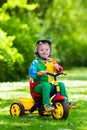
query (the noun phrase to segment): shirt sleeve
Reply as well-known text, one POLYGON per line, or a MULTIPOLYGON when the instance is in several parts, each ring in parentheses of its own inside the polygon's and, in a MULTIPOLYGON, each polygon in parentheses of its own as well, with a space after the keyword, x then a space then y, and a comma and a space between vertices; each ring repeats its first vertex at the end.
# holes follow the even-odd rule
POLYGON ((37 76, 37 62, 38 61, 34 60, 31 65, 29 69, 29 76, 33 78, 36 78, 37 76))

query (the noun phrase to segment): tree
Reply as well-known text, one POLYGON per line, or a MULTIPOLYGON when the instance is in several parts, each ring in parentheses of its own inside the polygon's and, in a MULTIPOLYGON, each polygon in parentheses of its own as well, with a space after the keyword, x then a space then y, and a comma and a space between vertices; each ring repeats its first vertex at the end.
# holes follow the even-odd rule
POLYGON ((53 0, 53 3, 48 9, 45 15, 45 25, 46 27, 45 34, 48 34, 48 38, 50 36, 52 40, 55 45, 57 52, 58 57, 60 58, 56 59, 64 65, 67 66, 82 66, 80 65, 86 66, 87 52, 83 57, 83 51, 86 52, 85 48, 87 48, 87 43, 86 45, 87 37, 86 39, 87 30, 87 26, 86 21, 87 23, 86 14, 87 10, 84 6, 86 2, 85 0, 85 2, 77 0, 78 1, 68 0, 64 0, 66 1, 60 0, 62 1, 55 0, 55 3, 53 0))
MULTIPOLYGON (((87 52, 86 50, 87 46, 86 41, 87 43, 86 33, 87 35, 87 21, 86 14, 87 10, 86 5, 86 0, 82 1, 83 0, 73 0, 60 0, 62 1, 56 0, 31 0, 33 1, 26 0, 22 0, 18 1, 14 0, 9 0, 5 1, 1 0, 0 3, 0 29, 4 31, 1 31, 6 33, 4 38, 7 40, 7 39, 11 38, 12 43, 9 47, 10 51, 9 52, 10 62, 9 64, 9 59, 4 65, 3 58, 6 53, 6 57, 8 52, 4 51, 5 52, 1 54, 0 53, 1 65, 2 71, 1 69, 2 80, 0 81, 16 80, 20 80, 27 78, 28 74, 28 69, 31 63, 32 59, 36 58, 35 57, 34 52, 34 47, 37 40, 44 39, 48 39, 52 41, 53 51, 53 56, 57 57, 56 60, 61 63, 64 67, 75 66, 87 66, 87 52), (11 58, 12 48, 15 52, 15 58, 14 63, 11 58), (16 54, 22 56, 21 57, 19 61, 18 59, 18 55, 16 58, 16 54), (8 75, 5 75, 5 71, 6 73, 8 75), (11 62, 12 65, 10 65, 11 62)), ((4 45, 6 43, 2 41, 4 45)), ((1 47, 0 49, 2 49, 2 45, 1 47)))
MULTIPOLYGON (((17 53, 18 51, 22 57, 22 58, 24 61, 23 63, 21 60, 16 62, 15 60, 13 67, 8 65, 10 64, 7 59, 7 62, 8 66, 6 65, 5 67, 2 63, 3 72, 1 81, 13 80, 17 80, 25 78, 28 74, 28 69, 31 61, 34 57, 34 43, 35 43, 37 38, 38 38, 37 32, 39 31, 39 26, 40 20, 38 20, 34 13, 31 11, 35 9, 37 5, 38 4, 27 5, 25 0, 21 0, 20 2, 13 0, 12 1, 8 0, 7 3, 5 3, 3 4, 1 9, 0 10, 1 17, 0 22, 0 26, 4 32, 7 32, 7 36, 11 36, 15 37, 14 41, 12 41, 12 45, 11 47, 16 49, 17 53), (5 69, 8 70, 7 73, 8 76, 6 76, 4 75, 5 71, 5 69)), ((16 54, 14 54, 14 57, 16 57, 16 54)), ((13 61, 10 62, 13 64, 13 61)), ((3 44, 4 45, 5 45, 4 41, 3 44)), ((7 38, 5 37, 4 37, 5 39, 7 38)))
POLYGON ((23 56, 19 53, 18 52, 16 48, 12 47, 14 38, 16 37, 12 36, 7 36, 7 34, 1 30, 0 31, 0 81, 4 81, 9 79, 10 76, 12 77, 11 70, 12 72, 14 70, 14 66, 17 62, 18 64, 18 65, 22 63, 23 61, 23 56), (9 77, 7 76, 8 74, 9 76, 9 77))

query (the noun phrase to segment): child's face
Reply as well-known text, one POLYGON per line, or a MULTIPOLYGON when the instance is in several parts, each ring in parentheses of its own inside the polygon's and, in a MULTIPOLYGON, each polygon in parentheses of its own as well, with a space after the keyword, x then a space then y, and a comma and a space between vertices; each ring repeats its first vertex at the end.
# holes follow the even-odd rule
POLYGON ((45 44, 40 44, 38 47, 38 52, 41 58, 46 59, 49 57, 50 53, 50 47, 47 43, 45 44))

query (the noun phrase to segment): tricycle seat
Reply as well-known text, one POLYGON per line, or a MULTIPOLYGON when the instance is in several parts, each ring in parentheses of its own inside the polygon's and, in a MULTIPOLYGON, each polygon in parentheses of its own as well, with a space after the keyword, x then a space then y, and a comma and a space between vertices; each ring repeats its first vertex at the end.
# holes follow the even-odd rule
POLYGON ((34 87, 40 83, 41 82, 33 82, 33 79, 31 77, 29 81, 30 91, 31 95, 34 100, 38 100, 42 98, 42 96, 41 95, 34 92, 34 87))

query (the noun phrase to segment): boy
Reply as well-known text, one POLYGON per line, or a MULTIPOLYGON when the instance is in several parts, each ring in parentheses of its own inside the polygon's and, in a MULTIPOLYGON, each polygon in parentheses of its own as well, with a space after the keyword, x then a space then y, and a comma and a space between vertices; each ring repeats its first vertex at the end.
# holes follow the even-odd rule
MULTIPOLYGON (((50 101, 50 94, 54 89, 53 78, 45 73, 47 73, 47 72, 55 74, 53 73, 59 73, 63 71, 63 67, 57 63, 54 59, 50 58, 52 50, 51 43, 49 40, 39 40, 36 44, 35 53, 37 56, 37 57, 32 63, 29 70, 29 74, 32 79, 33 77, 34 82, 38 82, 39 80, 40 84, 36 85, 34 88, 34 92, 38 94, 41 94, 42 95, 43 103, 45 111, 53 111, 55 107, 51 106, 50 101)), ((66 102, 68 102, 68 97, 66 92, 65 85, 61 82, 59 82, 60 89, 61 95, 65 97, 66 98, 66 102)))

